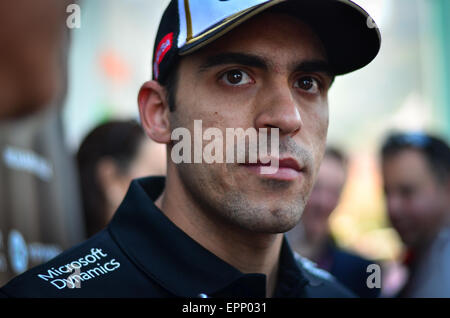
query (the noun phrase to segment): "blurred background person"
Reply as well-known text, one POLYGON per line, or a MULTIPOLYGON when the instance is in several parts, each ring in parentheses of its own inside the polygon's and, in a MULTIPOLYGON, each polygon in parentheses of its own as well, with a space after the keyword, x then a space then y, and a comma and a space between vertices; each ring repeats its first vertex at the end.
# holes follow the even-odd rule
POLYGON ((67 90, 67 72, 69 41, 70 33, 66 23, 67 16, 66 7, 76 1, 62 0, 40 0, 36 1, 16 0, 14 1, 0 1, 0 178, 0 285, 29 268, 51 259, 65 249, 83 240, 85 236, 80 206, 78 186, 74 161, 65 144, 61 114, 67 90))
POLYGON ((439 138, 423 133, 394 133, 385 140, 381 150, 382 160, 382 170, 387 208, 389 219, 401 238, 407 249, 405 254, 404 263, 409 270, 409 279, 398 297, 450 297, 450 182, 450 150, 447 144, 439 138))
POLYGON ((87 235, 91 236, 104 228, 109 222, 125 196, 131 181, 134 179, 152 175, 165 175, 166 163, 165 147, 146 138, 145 134, 139 123, 133 120, 126 121, 115 120, 100 125, 91 131, 83 141, 77 154, 77 158, 81 187, 84 214, 86 225, 87 235))
POLYGON ((61 50, 61 46, 68 43, 63 38, 67 37, 66 18, 66 7, 74 1, 67 0, 63 1, 45 0, 32 1, 26 0, 17 0, 13 1, 0 1, 0 19, 1 23, 0 42, 1 49, 0 54, 0 120, 9 119, 17 119, 35 112, 50 105, 56 94, 65 88, 66 65, 60 62, 65 58, 66 50, 61 50))
POLYGON ((329 223, 330 216, 338 205, 347 177, 347 160, 345 156, 338 148, 328 147, 323 158, 316 182, 299 224, 287 234, 293 249, 298 253, 316 263, 318 267, 330 272, 334 277, 360 297, 369 298, 377 297, 381 291, 376 288, 371 289, 367 287, 367 267, 374 262, 339 248, 331 234, 329 223))

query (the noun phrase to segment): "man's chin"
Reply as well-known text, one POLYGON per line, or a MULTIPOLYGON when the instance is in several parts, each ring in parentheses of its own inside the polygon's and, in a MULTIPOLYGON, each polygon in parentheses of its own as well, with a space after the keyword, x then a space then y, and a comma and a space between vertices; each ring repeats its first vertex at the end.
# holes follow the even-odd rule
POLYGON ((251 206, 251 204, 242 208, 245 214, 235 219, 234 221, 239 223, 240 226, 256 233, 277 234, 286 232, 292 229, 299 223, 302 212, 301 204, 289 207, 283 208, 283 204, 282 202, 276 205, 258 206, 251 206))
POLYGON ((262 225, 249 228, 252 232, 262 234, 283 234, 289 231, 296 226, 298 222, 288 222, 284 223, 272 224, 262 225))

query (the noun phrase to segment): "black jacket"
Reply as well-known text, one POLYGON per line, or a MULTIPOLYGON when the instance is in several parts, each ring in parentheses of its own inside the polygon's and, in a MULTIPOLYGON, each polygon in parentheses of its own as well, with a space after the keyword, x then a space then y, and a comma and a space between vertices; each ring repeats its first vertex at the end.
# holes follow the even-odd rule
POLYGON ((327 270, 341 283, 355 293, 358 297, 365 298, 377 298, 380 294, 380 288, 369 288, 367 285, 367 280, 368 276, 367 269, 370 265, 375 264, 379 265, 375 262, 364 258, 360 256, 341 249, 334 244, 329 246, 329 255, 332 260, 332 266, 327 270))
MULTIPOLYGON (((262 274, 244 274, 220 259, 194 241, 170 221, 153 203, 164 189, 164 178, 147 178, 133 181, 125 198, 108 227, 87 241, 66 251, 47 263, 34 268, 15 278, 0 290, 2 297, 62 297, 66 298, 113 297, 127 298, 134 297, 164 298, 169 297, 266 297, 266 277, 262 274)), ((280 259, 279 274, 275 297, 353 297, 352 293, 340 285, 327 273, 314 267, 310 262, 293 253, 284 238, 280 259)))

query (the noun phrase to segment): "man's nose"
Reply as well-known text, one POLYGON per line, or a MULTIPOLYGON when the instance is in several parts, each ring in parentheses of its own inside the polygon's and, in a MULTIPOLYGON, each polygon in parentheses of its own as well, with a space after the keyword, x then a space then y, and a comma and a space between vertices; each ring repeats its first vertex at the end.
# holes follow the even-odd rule
POLYGON ((258 101, 259 106, 257 115, 255 121, 255 126, 257 129, 264 128, 279 128, 279 132, 280 136, 293 136, 299 133, 303 125, 299 108, 293 96, 290 88, 287 83, 281 83, 274 83, 261 92, 258 101))

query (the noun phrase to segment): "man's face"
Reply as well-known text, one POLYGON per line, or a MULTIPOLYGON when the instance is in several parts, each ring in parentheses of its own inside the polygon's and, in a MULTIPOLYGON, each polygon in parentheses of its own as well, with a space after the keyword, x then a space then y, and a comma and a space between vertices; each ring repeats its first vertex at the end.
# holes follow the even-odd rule
POLYGON ((405 149, 396 154, 390 156, 385 159, 383 163, 383 170, 384 186, 388 213, 392 224, 399 234, 404 243, 411 247, 418 247, 428 242, 433 236, 442 224, 446 207, 446 189, 437 182, 432 173, 422 153, 413 149, 405 149))
POLYGON ((179 164, 176 169, 178 176, 194 203, 200 206, 202 211, 207 211, 209 217, 242 229, 263 233, 278 233, 287 231, 298 222, 313 184, 324 151, 328 125, 328 107, 327 94, 333 78, 326 72, 327 58, 321 43, 311 29, 296 19, 287 15, 265 13, 251 20, 205 48, 182 59, 179 69, 175 111, 170 115, 171 129, 186 127, 193 133, 194 120, 203 120, 203 131, 210 127, 219 128, 225 137, 225 128, 279 128, 280 158, 293 158, 303 170, 294 178, 279 178, 273 175, 264 175, 253 167, 236 163, 212 164, 179 164))
POLYGON ((344 186, 346 178, 346 173, 342 163, 332 157, 325 156, 322 162, 317 178, 316 183, 310 197, 302 218, 302 220, 308 239, 313 240, 320 239, 328 235, 328 221, 329 217, 333 211, 338 205, 342 190, 344 186))

